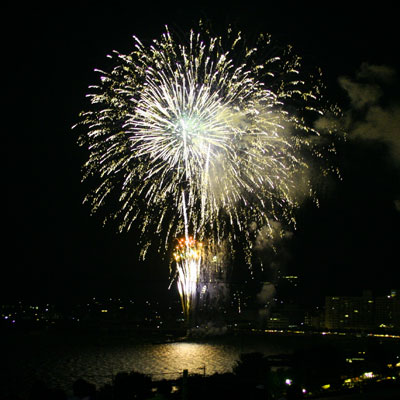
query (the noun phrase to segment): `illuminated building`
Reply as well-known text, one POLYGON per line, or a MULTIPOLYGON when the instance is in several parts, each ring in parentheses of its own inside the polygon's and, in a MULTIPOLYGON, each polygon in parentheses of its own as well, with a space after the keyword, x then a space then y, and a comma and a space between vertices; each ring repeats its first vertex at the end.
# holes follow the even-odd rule
POLYGON ((280 329, 299 328, 304 325, 305 312, 303 308, 296 304, 283 303, 274 307, 271 313, 267 322, 267 327, 270 329, 280 329))
POLYGON ((362 330, 381 328, 400 329, 400 304, 400 299, 396 296, 396 292, 392 291, 390 295, 379 297, 373 297, 371 291, 364 291, 362 296, 357 297, 353 296, 327 296, 325 300, 325 327, 328 329, 339 329, 362 330))
POLYGON ((378 297, 375 300, 375 322, 378 327, 385 328, 400 328, 400 298, 395 294, 397 294, 395 290, 392 290, 390 295, 378 297))

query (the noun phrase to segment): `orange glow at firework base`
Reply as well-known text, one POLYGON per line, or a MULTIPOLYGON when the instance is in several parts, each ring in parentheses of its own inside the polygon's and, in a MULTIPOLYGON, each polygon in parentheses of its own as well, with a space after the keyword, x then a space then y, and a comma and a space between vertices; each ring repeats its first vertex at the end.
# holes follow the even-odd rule
POLYGON ((182 238, 178 240, 178 244, 175 249, 174 256, 176 262, 180 261, 180 260, 188 257, 193 258, 200 258, 203 246, 201 242, 197 242, 196 240, 191 237, 187 238, 189 239, 182 238))

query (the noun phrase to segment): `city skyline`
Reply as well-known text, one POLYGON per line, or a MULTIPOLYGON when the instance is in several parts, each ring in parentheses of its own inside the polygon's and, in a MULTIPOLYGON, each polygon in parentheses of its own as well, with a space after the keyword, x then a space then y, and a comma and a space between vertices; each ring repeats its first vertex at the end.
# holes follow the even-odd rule
MULTIPOLYGON (((299 303, 295 297, 271 297, 266 304, 256 300, 242 291, 237 290, 229 302, 222 303, 214 309, 216 318, 212 318, 210 310, 199 305, 194 313, 191 329, 193 335, 216 335, 241 331, 252 332, 302 334, 340 334, 356 335, 362 332, 364 335, 397 337, 400 329, 400 299, 398 295, 399 290, 392 290, 384 295, 374 295, 368 289, 358 296, 326 296, 323 306, 312 306, 299 303)), ((160 301, 155 298, 88 298, 82 303, 71 304, 67 307, 49 303, 38 304, 20 301, 13 304, 0 304, 0 317, 2 329, 14 329, 17 333, 25 330, 70 328, 81 329, 109 329, 115 331, 127 331, 144 330, 160 332, 186 331, 187 323, 178 298, 172 296, 168 301, 160 301)))

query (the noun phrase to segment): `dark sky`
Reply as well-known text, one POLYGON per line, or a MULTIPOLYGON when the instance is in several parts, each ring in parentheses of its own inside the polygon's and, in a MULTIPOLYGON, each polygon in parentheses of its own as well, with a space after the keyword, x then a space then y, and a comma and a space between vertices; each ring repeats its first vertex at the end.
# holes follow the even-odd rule
POLYGON ((313 299, 328 294, 359 294, 362 289, 381 291, 400 286, 399 259, 400 192, 399 81, 397 14, 393 7, 380 2, 374 9, 349 9, 278 6, 276 1, 260 9, 243 3, 239 6, 175 6, 167 1, 163 7, 154 3, 138 6, 136 2, 109 2, 108 6, 83 1, 78 4, 57 2, 55 6, 17 4, 3 15, 10 23, 4 39, 2 84, 3 118, 6 123, 5 167, 7 204, 3 211, 5 217, 1 299, 5 302, 21 299, 49 300, 72 299, 87 295, 127 296, 145 292, 155 295, 166 290, 167 269, 156 254, 151 255, 146 263, 139 263, 135 232, 119 235, 113 226, 103 227, 100 217, 90 215, 90 210, 81 203, 87 188, 81 182, 80 168, 85 159, 85 152, 76 145, 77 134, 69 128, 77 122, 79 112, 87 107, 85 96, 88 85, 96 83, 97 77, 93 70, 107 66, 106 54, 115 49, 121 52, 130 52, 133 34, 146 40, 158 37, 165 24, 183 31, 203 17, 219 28, 230 22, 236 23, 249 35, 263 31, 271 33, 276 40, 293 44, 308 65, 319 65, 323 70, 330 95, 343 109, 350 138, 339 146, 338 164, 344 177, 342 181, 329 180, 320 186, 320 208, 308 203, 298 211, 298 228, 275 261, 286 272, 300 275, 304 283, 304 289, 313 299))

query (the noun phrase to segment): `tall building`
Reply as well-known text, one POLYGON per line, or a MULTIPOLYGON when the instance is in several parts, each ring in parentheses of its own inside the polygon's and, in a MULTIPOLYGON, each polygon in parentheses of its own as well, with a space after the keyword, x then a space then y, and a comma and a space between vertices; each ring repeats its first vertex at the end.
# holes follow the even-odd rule
POLYGON ((364 291, 362 296, 357 297, 353 296, 328 296, 325 300, 325 327, 328 329, 337 329, 366 330, 378 328, 400 329, 400 319, 399 315, 400 301, 399 297, 396 297, 396 291, 392 291, 390 295, 381 297, 373 297, 371 291, 364 291))
POLYGON ((390 295, 375 298, 375 323, 377 327, 384 328, 389 328, 400 329, 400 298, 395 294, 397 294, 395 290, 392 290, 390 295))

